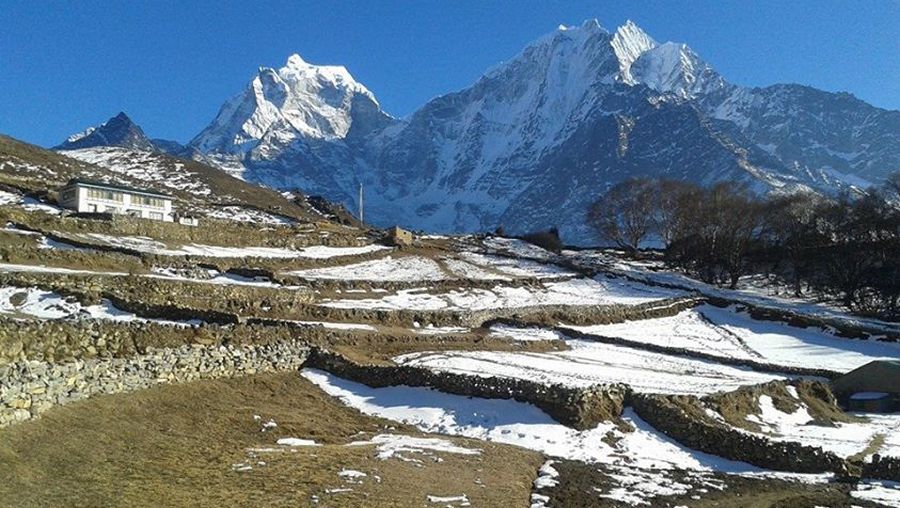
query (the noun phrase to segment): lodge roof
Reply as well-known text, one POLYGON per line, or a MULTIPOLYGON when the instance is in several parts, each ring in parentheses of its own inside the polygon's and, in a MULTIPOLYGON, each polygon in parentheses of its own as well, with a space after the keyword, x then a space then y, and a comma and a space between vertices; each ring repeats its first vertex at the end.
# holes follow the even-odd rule
POLYGON ((125 192, 132 194, 136 194, 167 199, 173 199, 172 196, 156 192, 123 185, 113 184, 78 178, 73 178, 68 181, 65 187, 76 186, 92 187, 125 192))

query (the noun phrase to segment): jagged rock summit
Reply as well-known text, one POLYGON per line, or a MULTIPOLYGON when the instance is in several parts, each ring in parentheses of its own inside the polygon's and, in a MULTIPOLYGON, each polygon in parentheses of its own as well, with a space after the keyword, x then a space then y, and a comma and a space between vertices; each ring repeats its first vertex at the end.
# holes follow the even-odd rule
POLYGON ((89 128, 82 132, 72 135, 65 142, 53 148, 61 150, 70 150, 102 146, 113 146, 139 150, 153 150, 154 146, 150 139, 144 134, 143 130, 128 117, 124 112, 120 112, 99 126, 89 128))
POLYGON ((92 127, 71 136, 62 143, 52 148, 56 150, 74 150, 88 148, 109 146, 141 151, 154 151, 175 154, 182 154, 184 147, 175 141, 148 138, 142 129, 125 112, 120 112, 99 126, 92 127))

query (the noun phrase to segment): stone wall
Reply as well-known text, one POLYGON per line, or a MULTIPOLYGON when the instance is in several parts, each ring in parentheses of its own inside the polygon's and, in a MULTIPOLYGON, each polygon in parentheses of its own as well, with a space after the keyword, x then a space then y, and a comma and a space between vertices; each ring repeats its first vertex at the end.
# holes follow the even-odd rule
POLYGON ((696 305, 698 300, 691 298, 679 298, 636 305, 539 305, 478 310, 416 310, 398 309, 384 310, 360 308, 337 308, 318 305, 306 305, 297 315, 289 318, 328 321, 340 321, 360 323, 377 323, 387 326, 411 327, 415 321, 422 325, 479 327, 506 322, 526 322, 544 326, 553 326, 562 321, 590 324, 620 323, 625 321, 672 315, 681 309, 696 305))
POLYGON ((124 357, 143 354, 151 349, 172 348, 195 344, 208 346, 231 345, 270 345, 302 336, 304 340, 314 342, 327 342, 341 336, 338 332, 318 326, 305 326, 285 324, 257 325, 250 324, 224 325, 178 326, 138 321, 119 322, 98 320, 17 320, 0 317, 0 365, 28 360, 61 363, 103 357, 124 357))
POLYGON ((863 464, 863 477, 868 478, 873 478, 900 482, 900 457, 888 457, 875 454, 870 462, 863 464))
POLYGON ((143 354, 124 358, 93 358, 66 363, 53 363, 42 361, 22 361, 0 366, 0 427, 35 418, 50 408, 102 394, 111 394, 139 390, 161 384, 246 375, 263 372, 299 369, 309 352, 305 342, 290 340, 271 344, 251 345, 204 346, 197 344, 164 349, 152 349, 143 354))
POLYGON ((729 459, 748 463, 771 470, 804 473, 816 473, 833 472, 842 478, 852 474, 853 466, 836 454, 794 442, 780 442, 736 430, 709 420, 703 415, 700 400, 693 396, 634 394, 629 400, 637 415, 671 438, 690 448, 729 459))
MULTIPOLYGON (((274 273, 262 271, 245 270, 241 269, 241 273, 260 275, 266 276, 274 281, 284 285, 300 285, 318 290, 370 290, 396 291, 423 288, 423 281, 393 281, 371 280, 333 279, 309 279, 287 273, 274 273)), ((515 287, 542 288, 545 283, 568 280, 572 277, 536 278, 523 277, 510 280, 494 280, 458 278, 426 282, 428 290, 434 293, 465 289, 491 289, 498 286, 515 287)), ((343 258, 343 263, 356 263, 365 259, 355 256, 350 260, 343 258)), ((315 267, 328 266, 322 262, 315 267)), ((233 269, 232 272, 239 273, 233 269)))
POLYGON ((629 389, 623 385, 599 385, 589 388, 579 389, 558 385, 546 385, 531 381, 508 378, 441 373, 418 367, 386 365, 367 365, 355 363, 340 355, 313 347, 305 366, 327 371, 337 376, 373 387, 380 387, 404 385, 433 388, 442 392, 473 397, 496 399, 512 399, 521 402, 533 404, 561 423, 579 430, 589 429, 604 421, 618 421, 629 389))

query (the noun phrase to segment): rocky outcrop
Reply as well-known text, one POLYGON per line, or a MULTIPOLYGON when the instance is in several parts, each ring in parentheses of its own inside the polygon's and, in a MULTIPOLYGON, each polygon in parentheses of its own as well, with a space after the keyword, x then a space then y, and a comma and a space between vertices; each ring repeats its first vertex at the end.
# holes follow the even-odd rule
POLYGON ((44 361, 21 361, 0 366, 0 427, 36 418, 54 406, 63 405, 97 395, 121 393, 148 388, 161 384, 186 382, 196 380, 247 375, 263 372, 299 369, 309 352, 305 342, 287 340, 270 344, 228 345, 206 346, 198 344, 162 349, 152 349, 142 354, 123 358, 92 358, 65 363, 52 363, 44 361))

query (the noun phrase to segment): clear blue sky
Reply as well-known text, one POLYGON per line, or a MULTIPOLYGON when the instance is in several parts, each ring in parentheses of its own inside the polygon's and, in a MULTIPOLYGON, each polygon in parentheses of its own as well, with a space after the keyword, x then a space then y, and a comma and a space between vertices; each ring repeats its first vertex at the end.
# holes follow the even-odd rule
POLYGON ((54 145, 71 133, 102 121, 123 109, 152 136, 187 141, 211 120, 225 100, 239 92, 259 66, 280 66, 294 51, 311 63, 345 65, 353 75, 375 93, 383 107, 394 116, 405 116, 432 97, 470 85, 487 68, 518 53, 524 45, 563 24, 579 24, 586 18, 596 18, 609 30, 631 18, 657 40, 686 42, 732 82, 758 87, 779 82, 803 83, 831 91, 847 91, 880 107, 900 110, 900 0, 745 0, 561 1, 417 0, 222 2, 195 0, 41 2, 30 0, 5 0, 0 8, 0 132, 41 145, 54 145))

